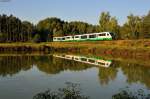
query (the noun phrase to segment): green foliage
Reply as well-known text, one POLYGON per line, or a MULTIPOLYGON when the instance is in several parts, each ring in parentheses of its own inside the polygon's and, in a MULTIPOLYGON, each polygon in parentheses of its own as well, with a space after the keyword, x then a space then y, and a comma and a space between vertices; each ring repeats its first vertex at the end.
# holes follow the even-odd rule
POLYGON ((33 24, 31 24, 31 23, 27 21, 23 21, 22 24, 22 35, 21 35, 23 39, 23 41, 31 41, 32 37, 32 33, 34 28, 33 24))
POLYGON ((100 16, 100 20, 99 21, 100 27, 99 28, 100 32, 107 32, 105 31, 116 33, 116 37, 114 38, 119 39, 120 38, 120 34, 118 22, 116 18, 115 17, 111 17, 109 13, 110 12, 102 12, 100 16))
POLYGON ((81 89, 79 89, 79 84, 78 84, 67 82, 66 85, 68 85, 64 88, 59 88, 58 91, 54 92, 56 91, 51 91, 49 90, 43 93, 40 93, 34 96, 33 99, 89 99, 89 97, 87 97, 81 94, 81 90, 80 92, 81 89))
POLYGON ((135 92, 131 91, 128 87, 122 90, 118 93, 112 96, 112 99, 150 99, 150 94, 144 94, 144 91, 141 89, 140 89, 135 92))
POLYGON ((51 18, 47 18, 41 21, 37 24, 37 28, 40 32, 42 30, 43 31, 47 31, 51 34, 49 34, 52 38, 54 34, 54 33, 59 34, 61 33, 62 34, 61 30, 63 29, 63 25, 64 21, 62 21, 58 18, 53 17, 51 18))
POLYGON ((56 36, 61 36, 72 35, 79 34, 88 33, 97 32, 97 26, 92 25, 84 22, 77 21, 69 22, 70 23, 66 22, 65 22, 58 18, 53 18, 54 17, 50 18, 47 18, 41 21, 37 24, 37 28, 39 31, 44 30, 48 30, 50 33, 51 37, 56 36))
POLYGON ((99 19, 99 25, 95 25, 89 24, 85 22, 77 21, 67 22, 55 17, 47 18, 43 20, 39 21, 39 23, 35 26, 31 23, 27 21, 23 21, 23 22, 18 18, 13 16, 13 15, 8 16, 4 14, 5 15, 0 15, 0 42, 28 42, 33 41, 34 37, 36 34, 40 35, 40 40, 41 42, 52 41, 53 36, 61 36, 72 35, 90 33, 101 32, 105 31, 110 32, 114 32, 116 35, 116 39, 131 39, 150 38, 150 12, 146 15, 142 17, 140 16, 136 16, 132 14, 131 13, 128 17, 127 15, 127 21, 121 27, 118 23, 118 19, 117 21, 116 17, 112 17, 109 12, 102 12, 99 19))
POLYGON ((109 27, 110 17, 111 17, 109 13, 110 12, 102 12, 100 16, 99 25, 100 23, 100 31, 102 32, 109 31, 109 27))
POLYGON ((143 18, 143 22, 142 27, 143 37, 148 38, 150 38, 150 10, 149 13, 145 16, 143 18))
POLYGON ((0 15, 0 29, 1 37, 4 38, 0 40, 2 42, 16 42, 21 41, 23 42, 31 40, 31 34, 33 30, 33 26, 30 22, 24 21, 26 22, 21 22, 21 20, 17 18, 12 15, 9 16, 5 15, 0 15))
POLYGON ((40 42, 40 35, 38 34, 36 34, 33 39, 33 42, 40 42))
POLYGON ((129 39, 138 39, 141 33, 142 33, 141 28, 142 30, 142 21, 140 20, 142 20, 139 16, 135 16, 132 14, 127 17, 129 19, 127 21, 122 28, 122 29, 123 34, 121 35, 126 35, 123 37, 127 37, 129 39))
POLYGON ((119 26, 118 23, 117 19, 115 17, 111 17, 109 13, 110 12, 102 12, 100 16, 99 23, 99 28, 100 32, 107 31, 116 33, 117 39, 131 39, 150 38, 150 12, 145 16, 142 17, 133 15, 134 14, 130 14, 128 17, 127 15, 127 21, 125 22, 123 26, 119 26))

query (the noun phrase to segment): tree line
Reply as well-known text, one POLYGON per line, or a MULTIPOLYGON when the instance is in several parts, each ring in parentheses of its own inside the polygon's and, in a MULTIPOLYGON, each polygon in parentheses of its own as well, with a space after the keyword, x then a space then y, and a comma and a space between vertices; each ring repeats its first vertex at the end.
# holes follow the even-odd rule
POLYGON ((19 42, 24 42, 28 41, 32 39, 31 36, 31 34, 34 28, 33 24, 31 24, 31 23, 27 21, 23 21, 23 22, 18 18, 13 16, 13 15, 8 16, 4 14, 5 15, 0 15, 0 42, 16 42, 21 41, 19 42))
POLYGON ((52 41, 52 38, 55 36, 63 36, 72 35, 90 33, 107 31, 116 33, 116 39, 139 39, 150 38, 150 11, 147 15, 143 16, 138 16, 131 14, 128 16, 126 21, 123 25, 119 25, 117 18, 113 16, 111 16, 109 12, 103 12, 100 14, 99 21, 99 25, 94 25, 84 22, 78 21, 74 21, 70 22, 64 21, 59 18, 54 17, 48 18, 45 19, 40 21, 35 25, 32 23, 28 21, 22 21, 18 18, 12 15, 8 16, 4 14, 2 15, 0 15, 0 42, 41 42, 52 41))

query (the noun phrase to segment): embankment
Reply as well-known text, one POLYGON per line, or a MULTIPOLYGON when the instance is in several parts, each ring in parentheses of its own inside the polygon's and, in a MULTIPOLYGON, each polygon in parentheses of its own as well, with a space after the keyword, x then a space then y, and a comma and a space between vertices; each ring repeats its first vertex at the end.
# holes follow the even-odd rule
POLYGON ((85 54, 90 54, 99 56, 104 55, 104 56, 108 56, 116 58, 120 58, 119 57, 126 59, 127 58, 147 60, 149 61, 150 57, 150 40, 146 39, 142 40, 122 40, 110 41, 106 41, 88 42, 56 42, 50 43, 47 45, 52 47, 54 51, 59 52, 59 51, 64 52, 78 53, 85 54))
POLYGON ((150 59, 150 40, 146 39, 142 40, 125 40, 107 41, 103 41, 79 42, 56 42, 38 43, 6 43, 0 44, 0 52, 9 51, 22 51, 29 52, 36 51, 53 52, 66 52, 64 53, 70 52, 75 53, 90 54, 88 53, 95 55, 106 55, 115 57, 132 58, 140 58, 145 60, 146 59, 150 59))
POLYGON ((46 45, 48 44, 46 43, 1 43, 0 46, 0 52, 26 52, 41 51, 50 51, 51 49, 51 47, 46 45))

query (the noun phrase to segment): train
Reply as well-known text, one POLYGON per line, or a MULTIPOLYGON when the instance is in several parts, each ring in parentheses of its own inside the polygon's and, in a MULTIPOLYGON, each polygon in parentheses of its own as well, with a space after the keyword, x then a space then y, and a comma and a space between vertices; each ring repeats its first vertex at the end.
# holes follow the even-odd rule
POLYGON ((57 37, 53 37, 53 41, 55 42, 59 42, 72 41, 92 41, 107 40, 113 40, 114 38, 114 33, 110 32, 101 32, 99 33, 95 33, 83 34, 79 35, 67 36, 57 37))

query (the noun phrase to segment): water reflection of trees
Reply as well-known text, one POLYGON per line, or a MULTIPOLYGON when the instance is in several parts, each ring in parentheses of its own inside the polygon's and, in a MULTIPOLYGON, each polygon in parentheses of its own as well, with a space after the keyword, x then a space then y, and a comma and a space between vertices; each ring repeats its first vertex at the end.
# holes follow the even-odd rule
POLYGON ((117 70, 114 68, 110 68, 112 67, 108 68, 100 68, 99 70, 99 74, 100 82, 102 85, 110 83, 108 82, 115 79, 117 74, 117 70))
POLYGON ((149 67, 141 66, 142 65, 139 66, 138 64, 124 63, 125 64, 121 63, 120 63, 122 70, 124 74, 124 76, 125 74, 127 78, 127 82, 130 83, 135 83, 139 82, 144 84, 148 87, 150 88, 150 78, 149 80, 150 74, 150 68, 149 67))
MULTIPOLYGON (((68 70, 75 71, 79 71, 87 69, 91 67, 93 65, 90 65, 83 63, 69 60, 57 58, 52 56, 23 56, 19 55, 21 56, 6 56, 0 57, 0 76, 9 76, 7 75, 13 76, 13 75, 18 73, 21 71, 25 71, 31 69, 33 65, 34 64, 39 70, 48 74, 56 74, 61 72, 62 71, 68 70)), ((126 62, 120 61, 113 61, 111 66, 107 68, 101 67, 99 67, 99 74, 98 74, 100 81, 101 84, 108 84, 108 83, 116 78, 118 73, 118 70, 121 70, 126 77, 128 83, 135 83, 139 82, 146 85, 146 86, 150 88, 150 78, 149 80, 150 72, 150 68, 143 66, 138 66, 140 65, 126 62)))
POLYGON ((118 72, 116 65, 117 67, 117 64, 114 64, 117 62, 112 62, 112 65, 108 68, 100 67, 99 70, 99 74, 98 74, 100 81, 101 84, 104 85, 108 84, 110 81, 115 79, 117 75, 117 71, 118 72))
POLYGON ((2 56, 4 57, 0 57, 0 76, 9 76, 7 75, 13 76, 11 75, 16 74, 21 71, 25 71, 31 69, 34 63, 34 65, 36 65, 39 70, 44 72, 48 74, 55 74, 65 70, 69 70, 76 71, 84 70, 88 68, 90 68, 90 66, 79 62, 76 62, 63 59, 56 58, 52 56, 2 56))
POLYGON ((86 64, 74 61, 63 59, 58 58, 51 56, 48 57, 50 58, 46 61, 46 59, 44 60, 47 62, 43 63, 43 61, 39 61, 37 62, 37 66, 39 69, 40 70, 49 74, 55 74, 65 70, 79 71, 84 70, 91 67, 92 66, 90 66, 86 64))
POLYGON ((149 80, 150 74, 150 68, 145 66, 137 65, 139 64, 134 64, 126 62, 114 61, 112 64, 112 66, 108 68, 104 68, 100 67, 99 70, 99 75, 100 83, 103 84, 108 84, 108 83, 116 78, 119 68, 120 68, 120 69, 126 77, 127 79, 127 81, 129 84, 134 83, 141 82, 139 83, 145 84, 149 89, 150 87, 150 78, 149 80))
POLYGON ((20 56, 6 56, 4 57, 0 57, 0 74, 1 76, 5 76, 9 75, 12 76, 12 75, 17 73, 22 70, 25 71, 31 68, 32 66, 32 62, 31 57, 27 56, 22 56, 24 57, 20 56))

